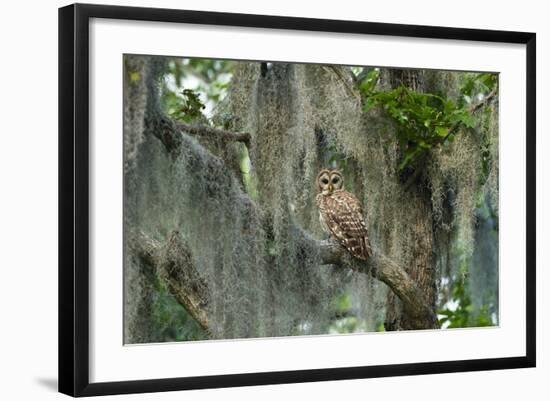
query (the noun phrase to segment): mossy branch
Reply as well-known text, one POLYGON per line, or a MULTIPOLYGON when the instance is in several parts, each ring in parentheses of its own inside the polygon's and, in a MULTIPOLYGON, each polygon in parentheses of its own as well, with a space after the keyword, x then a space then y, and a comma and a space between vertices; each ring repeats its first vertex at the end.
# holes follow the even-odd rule
POLYGON ((160 277, 172 295, 189 313, 210 336, 211 332, 207 308, 209 301, 208 285, 200 275, 195 264, 190 250, 177 231, 171 233, 166 243, 162 244, 141 231, 129 236, 128 243, 131 250, 149 267, 160 277))
POLYGON ((162 114, 158 113, 145 117, 145 131, 161 140, 168 152, 174 152, 182 143, 181 134, 184 133, 192 136, 219 139, 226 142, 242 142, 250 149, 251 137, 249 133, 234 132, 202 125, 194 125, 177 122, 162 114))
MULTIPOLYGON (((360 91, 353 87, 350 83, 350 79, 346 78, 342 72, 341 67, 335 66, 330 66, 326 67, 324 66, 320 66, 323 70, 334 73, 340 81, 344 86, 349 95, 357 100, 360 105, 362 102, 360 91)), ((350 77, 354 85, 358 84, 352 79, 356 77, 354 77, 353 72, 350 77)))
POLYGON ((218 138, 223 141, 232 142, 240 142, 244 143, 247 147, 251 147, 250 146, 251 137, 249 133, 235 132, 228 131, 226 130, 199 125, 194 125, 177 122, 176 127, 182 131, 190 135, 197 136, 204 136, 218 138))

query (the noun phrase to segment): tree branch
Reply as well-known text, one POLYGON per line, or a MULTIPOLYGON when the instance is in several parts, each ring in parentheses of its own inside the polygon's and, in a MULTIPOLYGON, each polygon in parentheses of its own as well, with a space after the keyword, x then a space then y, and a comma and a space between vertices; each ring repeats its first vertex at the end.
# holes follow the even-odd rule
POLYGON ((145 118, 145 128, 147 132, 156 137, 163 143, 168 152, 173 152, 181 146, 183 133, 193 136, 222 139, 224 141, 230 142, 234 141, 243 143, 250 149, 251 137, 249 133, 238 133, 211 127, 199 125, 194 125, 177 122, 162 114, 156 113, 145 118))
POLYGON ((207 283, 200 275, 195 264, 190 250, 177 231, 172 232, 168 240, 164 245, 141 232, 131 234, 128 242, 130 249, 163 280, 169 291, 209 335, 211 334, 208 312, 209 296, 207 283))
POLYGON ((320 66, 325 70, 334 73, 341 82, 342 82, 346 89, 349 95, 356 99, 359 103, 360 105, 362 102, 361 95, 357 92, 354 89, 346 77, 344 76, 339 68, 335 66, 328 66, 330 67, 320 66))
POLYGON ((474 113, 480 109, 481 108, 487 105, 494 100, 498 93, 498 86, 494 86, 496 87, 486 96, 479 102, 470 107, 470 113, 474 113))
POLYGON ((225 141, 231 142, 235 141, 244 143, 248 148, 250 145, 251 137, 249 133, 245 133, 233 132, 216 128, 206 126, 185 124, 177 121, 176 126, 177 128, 191 135, 196 136, 204 136, 211 137, 220 138, 225 141))

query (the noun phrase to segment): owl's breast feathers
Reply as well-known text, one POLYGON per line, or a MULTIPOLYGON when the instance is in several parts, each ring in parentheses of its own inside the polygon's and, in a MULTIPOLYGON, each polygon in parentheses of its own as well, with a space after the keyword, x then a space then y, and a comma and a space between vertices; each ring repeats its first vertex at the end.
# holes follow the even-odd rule
POLYGON ((368 237, 367 227, 364 219, 362 207, 359 201, 352 193, 342 190, 328 195, 318 194, 316 198, 316 203, 319 209, 321 224, 326 226, 333 237, 355 257, 366 261, 372 254, 370 243, 368 237))

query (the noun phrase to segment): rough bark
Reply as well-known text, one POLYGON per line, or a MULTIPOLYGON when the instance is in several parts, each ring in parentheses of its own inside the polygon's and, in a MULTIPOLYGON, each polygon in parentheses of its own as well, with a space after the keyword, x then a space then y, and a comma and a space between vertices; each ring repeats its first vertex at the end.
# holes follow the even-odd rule
MULTIPOLYGON (((147 334, 151 332, 152 325, 152 306, 155 292, 154 285, 154 277, 140 259, 126 251, 124 267, 125 306, 124 325, 124 342, 129 343, 140 343, 151 341, 147 334)), ((125 174, 134 167, 140 146, 144 139, 143 130, 148 98, 147 82, 150 78, 150 65, 142 59, 132 58, 125 63, 125 81, 123 94, 124 100, 124 147, 125 151, 124 170, 125 174), (135 81, 129 79, 130 71, 137 72, 142 79, 135 81)), ((125 225, 127 225, 127 215, 125 215, 125 225)))
MULTIPOLYGON (((414 216, 414 223, 412 240, 415 245, 410 264, 404 268, 422 294, 427 305, 434 314, 435 306, 436 280, 435 267, 435 262, 433 254, 433 245, 434 247, 431 206, 429 200, 419 196, 415 196, 407 206, 409 213, 414 216)), ((388 294, 388 306, 386 320, 386 328, 390 330, 394 330, 426 328, 437 328, 438 324, 436 320, 432 321, 429 325, 419 327, 418 321, 418 317, 410 313, 409 309, 395 291, 388 294)))

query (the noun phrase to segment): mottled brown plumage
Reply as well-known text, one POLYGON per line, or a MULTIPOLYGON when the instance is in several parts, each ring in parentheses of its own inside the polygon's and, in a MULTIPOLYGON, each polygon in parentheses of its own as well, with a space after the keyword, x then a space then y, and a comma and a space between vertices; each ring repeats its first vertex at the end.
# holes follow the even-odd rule
POLYGON ((337 170, 329 170, 325 169, 320 172, 317 178, 319 193, 316 197, 316 202, 319 209, 321 226, 326 231, 355 257, 366 261, 372 254, 368 236, 367 227, 364 219, 362 206, 357 198, 351 193, 344 190, 342 174, 337 170))

